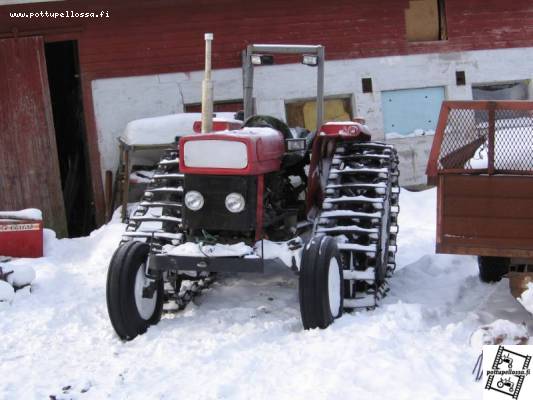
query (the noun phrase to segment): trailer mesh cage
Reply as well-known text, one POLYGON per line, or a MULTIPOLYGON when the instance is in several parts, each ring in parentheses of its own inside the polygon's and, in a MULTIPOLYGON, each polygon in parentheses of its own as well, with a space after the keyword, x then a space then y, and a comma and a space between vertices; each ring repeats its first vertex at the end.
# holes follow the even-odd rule
POLYGON ((429 183, 434 184, 438 174, 484 174, 533 175, 533 102, 523 101, 445 101, 442 105, 436 132, 428 164, 427 173, 429 183))

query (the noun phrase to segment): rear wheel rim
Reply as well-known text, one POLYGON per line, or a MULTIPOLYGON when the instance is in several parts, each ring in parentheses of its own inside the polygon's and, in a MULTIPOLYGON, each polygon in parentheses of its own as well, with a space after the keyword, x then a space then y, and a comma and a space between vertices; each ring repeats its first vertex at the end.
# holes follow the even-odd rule
POLYGON ((329 262, 328 275, 328 295, 330 310, 331 314, 334 318, 338 316, 340 312, 341 298, 341 281, 339 271, 339 265, 337 260, 334 256, 329 262))
POLYGON ((149 281, 144 272, 145 264, 143 263, 137 271, 135 279, 134 288, 134 294, 136 307, 139 314, 141 318, 145 320, 149 320, 153 315, 155 311, 157 302, 157 292, 155 292, 151 298, 143 298, 143 291, 144 287, 148 285, 149 281))

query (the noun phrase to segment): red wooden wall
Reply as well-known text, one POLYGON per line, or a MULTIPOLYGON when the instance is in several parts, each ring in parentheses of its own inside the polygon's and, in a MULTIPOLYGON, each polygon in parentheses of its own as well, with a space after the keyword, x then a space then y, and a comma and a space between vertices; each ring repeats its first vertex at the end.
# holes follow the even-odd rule
POLYGON ((439 42, 409 43, 405 40, 404 10, 408 6, 409 0, 153 0, 71 0, 72 1, 36 3, 13 6, 0 6, 0 38, 18 35, 43 35, 46 41, 78 39, 86 116, 88 128, 95 196, 99 222, 103 211, 103 196, 90 82, 97 78, 198 70, 203 68, 203 32, 215 32, 213 68, 241 67, 240 52, 249 42, 325 44, 327 60, 338 59, 496 48, 533 46, 533 0, 446 0, 448 40, 439 42), (10 18, 9 12, 36 12, 41 10, 51 12, 109 12, 109 18, 90 19, 84 18, 10 18))
POLYGON ((57 29, 80 29, 80 56, 84 73, 100 77, 175 71, 188 71, 201 69, 203 65, 203 32, 215 32, 214 57, 214 68, 240 67, 239 53, 249 42, 295 42, 326 45, 327 59, 336 59, 489 48, 532 46, 533 42, 533 0, 446 0, 449 40, 441 42, 407 43, 405 39, 404 11, 409 0, 262 0, 154 0, 150 1, 128 0, 73 0, 69 1, 0 7, 0 35, 7 34, 15 27, 22 35, 25 31, 58 33, 57 29), (9 11, 40 11, 109 11, 110 18, 92 19, 70 18, 47 19, 39 18, 29 19, 9 18, 9 11))
POLYGON ((28 37, 14 41, 0 38, 0 210, 11 210, 25 208, 40 208, 43 212, 46 227, 54 229, 60 238, 66 236, 67 230, 55 136, 42 38, 28 37))

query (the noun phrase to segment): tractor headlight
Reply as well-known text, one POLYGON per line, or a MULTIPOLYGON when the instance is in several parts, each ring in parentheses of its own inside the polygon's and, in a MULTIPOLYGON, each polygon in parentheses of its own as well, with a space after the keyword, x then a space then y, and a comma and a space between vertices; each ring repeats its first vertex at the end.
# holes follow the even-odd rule
POLYGON ((245 209, 245 199, 241 194, 237 193, 231 193, 226 196, 225 203, 226 207, 230 212, 234 213, 238 213, 245 209))
POLYGON ((192 190, 194 191, 188 191, 185 196, 184 201, 186 207, 193 211, 197 211, 201 209, 203 207, 204 203, 204 198, 200 192, 196 191, 192 190))

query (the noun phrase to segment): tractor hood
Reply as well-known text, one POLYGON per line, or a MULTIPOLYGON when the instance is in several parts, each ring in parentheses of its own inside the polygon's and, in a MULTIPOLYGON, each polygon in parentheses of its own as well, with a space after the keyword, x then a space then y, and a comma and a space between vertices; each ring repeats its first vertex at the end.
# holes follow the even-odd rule
POLYGON ((271 128, 257 127, 250 127, 237 130, 183 136, 180 140, 180 172, 187 174, 242 175, 258 175, 279 170, 285 148, 283 135, 278 131, 271 128))

